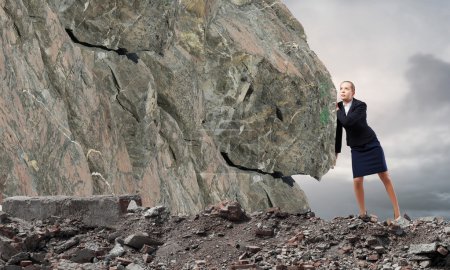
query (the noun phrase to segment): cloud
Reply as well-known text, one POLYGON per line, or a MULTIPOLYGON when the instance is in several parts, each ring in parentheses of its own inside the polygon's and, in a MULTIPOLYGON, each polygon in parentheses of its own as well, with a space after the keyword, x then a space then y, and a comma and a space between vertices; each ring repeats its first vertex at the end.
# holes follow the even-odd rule
POLYGON ((393 107, 386 109, 390 112, 383 126, 384 129, 389 131, 386 145, 390 148, 395 149, 394 158, 400 158, 401 157, 407 160, 416 159, 420 166, 427 165, 423 161, 424 156, 427 160, 440 159, 449 157, 450 153, 450 125, 447 124, 450 111, 450 63, 442 60, 430 54, 415 54, 409 58, 408 65, 404 75, 405 79, 408 83, 408 90, 405 95, 402 102, 393 107))
MULTIPOLYGON (((450 180, 450 169, 448 165, 450 162, 450 157, 447 155, 440 158, 429 160, 427 160, 427 157, 419 154, 417 159, 422 161, 415 164, 410 164, 413 166, 404 166, 402 170, 397 170, 391 174, 402 206, 408 210, 413 211, 419 211, 428 210, 432 211, 441 210, 448 210, 448 206, 450 202, 448 194, 450 194, 450 185, 448 184, 450 180)), ((450 217, 450 213, 447 213, 447 217, 450 217)))
POLYGON ((410 84, 410 92, 408 93, 409 101, 410 99, 419 111, 433 111, 438 112, 442 110, 447 110, 450 106, 450 63, 441 60, 430 54, 416 54, 410 58, 410 66, 406 74, 406 78, 410 84))

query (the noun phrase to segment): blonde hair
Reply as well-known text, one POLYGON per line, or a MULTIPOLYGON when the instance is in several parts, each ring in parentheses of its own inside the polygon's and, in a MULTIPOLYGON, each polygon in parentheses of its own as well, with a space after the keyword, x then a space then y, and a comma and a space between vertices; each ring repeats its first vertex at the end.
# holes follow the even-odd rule
POLYGON ((351 85, 351 89, 352 89, 354 93, 355 91, 355 86, 353 82, 351 81, 342 81, 341 84, 344 83, 349 83, 351 85))

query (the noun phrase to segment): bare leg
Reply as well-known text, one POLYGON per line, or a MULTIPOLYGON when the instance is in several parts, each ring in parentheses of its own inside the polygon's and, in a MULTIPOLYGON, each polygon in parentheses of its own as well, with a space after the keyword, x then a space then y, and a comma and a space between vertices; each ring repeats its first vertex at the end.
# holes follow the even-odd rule
POLYGON ((390 176, 387 170, 384 172, 378 173, 379 176, 384 185, 392 204, 394 212, 394 219, 398 218, 401 214, 400 213, 399 207, 394 189, 390 176))
POLYGON ((366 213, 365 204, 364 198, 363 177, 358 177, 353 179, 354 185, 354 189, 356 197, 360 212, 360 215, 364 215, 366 213))

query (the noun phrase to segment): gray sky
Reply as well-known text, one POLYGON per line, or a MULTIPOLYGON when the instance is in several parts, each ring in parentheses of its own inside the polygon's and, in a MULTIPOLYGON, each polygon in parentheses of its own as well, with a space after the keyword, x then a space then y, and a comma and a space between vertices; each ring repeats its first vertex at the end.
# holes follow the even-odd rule
MULTIPOLYGON (((366 102, 368 106, 368 123, 375 130, 384 150, 388 167, 393 180, 401 211, 407 213, 412 217, 432 215, 440 215, 450 219, 450 121, 448 116, 450 112, 450 1, 444 0, 380 0, 376 1, 346 0, 282 0, 304 27, 309 45, 329 70, 336 87, 344 80, 352 80, 356 86, 356 97, 366 102)), ((329 171, 319 183, 306 175, 294 177, 307 194, 313 211, 324 219, 359 213, 353 190, 350 151, 343 138, 343 150, 334 169, 329 171)), ((376 175, 366 176, 364 182, 367 210, 381 218, 393 217, 392 207, 382 183, 376 175)))

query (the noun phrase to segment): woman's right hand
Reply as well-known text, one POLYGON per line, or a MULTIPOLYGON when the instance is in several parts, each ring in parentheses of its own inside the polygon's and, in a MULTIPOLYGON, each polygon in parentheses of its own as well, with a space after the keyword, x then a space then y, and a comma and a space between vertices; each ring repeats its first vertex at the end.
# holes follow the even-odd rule
POLYGON ((336 155, 334 163, 332 167, 334 170, 334 168, 336 165, 337 160, 338 156, 338 153, 335 153, 336 155))

